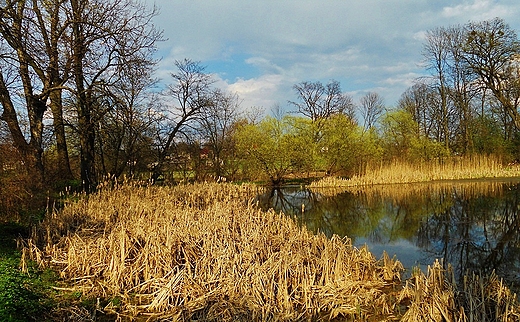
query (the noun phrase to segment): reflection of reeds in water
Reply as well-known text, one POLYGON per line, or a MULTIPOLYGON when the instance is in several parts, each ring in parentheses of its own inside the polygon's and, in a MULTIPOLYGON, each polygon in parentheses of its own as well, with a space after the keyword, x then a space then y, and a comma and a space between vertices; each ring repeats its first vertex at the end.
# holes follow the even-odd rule
POLYGON ((246 202, 254 189, 244 186, 206 184, 167 188, 125 186, 100 192, 66 205, 64 209, 49 215, 32 240, 25 241, 24 256, 39 261, 41 265, 57 268, 72 290, 82 292, 85 297, 107 299, 116 298, 122 301, 116 306, 113 301, 97 309, 107 312, 119 312, 121 319, 126 316, 168 320, 230 321, 235 320, 329 320, 337 317, 361 320, 385 320, 396 316, 396 296, 390 296, 400 285, 401 263, 385 257, 378 262, 368 250, 351 247, 350 240, 336 237, 329 239, 322 234, 315 235, 300 227, 288 217, 271 211, 265 212, 246 202))
POLYGON ((427 182, 437 180, 452 180, 503 177, 513 177, 520 176, 520 167, 517 165, 502 165, 501 161, 493 157, 477 156, 463 158, 455 157, 443 160, 436 160, 420 163, 410 163, 399 161, 394 162, 388 165, 380 165, 376 167, 368 167, 363 174, 355 175, 348 179, 332 177, 326 177, 318 181, 312 183, 310 187, 332 187, 355 186, 396 183, 427 182))
POLYGON ((404 202, 408 200, 415 200, 418 198, 434 198, 435 196, 452 195, 455 193, 461 197, 470 198, 481 196, 497 196, 501 195, 506 184, 504 180, 463 180, 455 181, 449 180, 447 181, 442 181, 423 183, 395 184, 359 186, 333 187, 323 188, 314 188, 313 191, 325 196, 331 197, 344 192, 350 192, 356 194, 362 194, 369 205, 379 203, 383 200, 392 200, 397 203, 404 202))

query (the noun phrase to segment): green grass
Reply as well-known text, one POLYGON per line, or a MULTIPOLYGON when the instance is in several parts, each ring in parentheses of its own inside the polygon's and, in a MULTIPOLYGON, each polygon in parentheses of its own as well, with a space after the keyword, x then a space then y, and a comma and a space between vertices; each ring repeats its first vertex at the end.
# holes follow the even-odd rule
POLYGON ((20 263, 20 254, 16 249, 16 237, 23 236, 28 232, 25 228, 16 224, 0 224, 0 321, 12 322, 25 321, 40 321, 45 320, 45 314, 52 305, 51 295, 52 289, 51 287, 55 282, 57 278, 55 272, 48 270, 40 270, 32 264, 29 265, 27 273, 22 272, 19 267, 20 263))

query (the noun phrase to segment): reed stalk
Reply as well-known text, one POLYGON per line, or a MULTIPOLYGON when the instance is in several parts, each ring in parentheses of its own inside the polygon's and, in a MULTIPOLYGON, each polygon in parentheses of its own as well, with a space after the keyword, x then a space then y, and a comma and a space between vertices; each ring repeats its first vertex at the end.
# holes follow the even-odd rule
MULTIPOLYGON (((88 321, 97 312, 116 314, 120 320, 203 321, 519 321, 520 309, 515 295, 494 275, 487 277, 467 275, 462 287, 457 287, 450 269, 444 270, 437 261, 425 274, 419 271, 404 284, 401 280, 402 264, 385 253, 381 259, 376 259, 367 248, 354 248, 349 239, 312 233, 281 213, 260 210, 250 201, 256 190, 253 186, 224 184, 199 184, 173 187, 140 187, 127 185, 104 189, 93 195, 77 198, 58 211, 53 211, 34 233, 32 239, 24 240, 22 264, 30 258, 44 267, 50 267, 58 271, 66 284, 60 291, 78 294, 97 300, 95 310, 77 321, 88 321), (119 305, 106 300, 118 298, 119 305)), ((67 311, 71 317, 86 313, 84 309, 73 307, 67 311)), ((58 307, 55 314, 63 313, 66 308, 58 307)))
POLYGON ((327 187, 337 187, 360 186, 383 184, 426 182, 444 180, 476 179, 485 178, 514 177, 520 176, 520 167, 516 164, 511 164, 504 165, 502 161, 496 157, 479 155, 470 157, 454 157, 447 159, 432 160, 420 163, 410 163, 403 161, 395 161, 389 164, 383 164, 368 166, 364 173, 355 175, 347 179, 335 177, 325 177, 315 182, 311 183, 310 188, 327 187))
POLYGON ((251 202, 255 189, 250 186, 201 184, 168 188, 123 186, 105 190, 68 204, 61 210, 50 214, 31 239, 25 241, 24 257, 38 261, 40 265, 58 270, 71 289, 91 298, 120 298, 122 303, 117 309, 111 304, 97 309, 129 318, 149 318, 153 320, 189 321, 194 319, 208 321, 255 320, 285 321, 342 319, 379 321, 395 319, 394 301, 389 300, 387 290, 399 287, 402 264, 392 259, 376 259, 366 248, 358 249, 352 246, 349 239, 336 236, 330 239, 322 234, 314 234, 299 226, 289 217, 273 211, 262 212, 251 202))

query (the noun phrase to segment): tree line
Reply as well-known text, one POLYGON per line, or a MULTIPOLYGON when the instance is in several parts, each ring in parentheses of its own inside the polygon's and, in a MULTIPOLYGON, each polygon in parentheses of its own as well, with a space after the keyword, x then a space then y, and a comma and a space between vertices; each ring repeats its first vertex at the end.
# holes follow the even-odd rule
POLYGON ((287 102, 292 112, 264 116, 257 108, 241 106, 241 98, 216 87, 214 78, 200 63, 189 59, 178 60, 167 86, 161 88, 154 76, 156 48, 164 36, 152 23, 158 11, 133 0, 31 0, 4 0, 0 6, 0 161, 4 200, 1 211, 48 190, 56 191, 71 184, 89 193, 107 177, 143 176, 153 182, 164 180, 253 180, 266 177, 271 183, 279 184, 290 175, 310 175, 317 173, 348 175, 362 172, 367 164, 400 158, 417 161, 476 153, 499 153, 511 159, 518 158, 518 143, 520 88, 519 61, 520 43, 516 34, 502 18, 434 29, 428 32, 423 52, 429 76, 420 79, 403 94, 396 108, 385 108, 383 97, 374 92, 367 93, 358 103, 342 91, 339 82, 332 80, 328 83, 305 81, 294 85, 294 99, 287 102))

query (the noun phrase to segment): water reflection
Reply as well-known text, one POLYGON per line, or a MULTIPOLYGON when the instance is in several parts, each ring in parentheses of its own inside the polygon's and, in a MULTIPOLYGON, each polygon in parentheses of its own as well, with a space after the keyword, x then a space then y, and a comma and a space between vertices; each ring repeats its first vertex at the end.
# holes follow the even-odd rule
POLYGON ((519 198, 520 181, 485 180, 487 181, 467 181, 438 183, 378 186, 361 189, 337 190, 310 190, 297 187, 289 187, 267 191, 257 197, 264 208, 273 208, 294 217, 313 231, 320 231, 329 236, 335 234, 351 238, 354 245, 359 246, 366 244, 377 257, 385 250, 391 255, 395 255, 408 268, 430 265, 436 259, 441 259, 446 263, 451 263, 459 275, 471 271, 482 272, 487 274, 494 270, 512 285, 518 286, 520 281, 520 220, 519 216, 520 202, 519 198))

